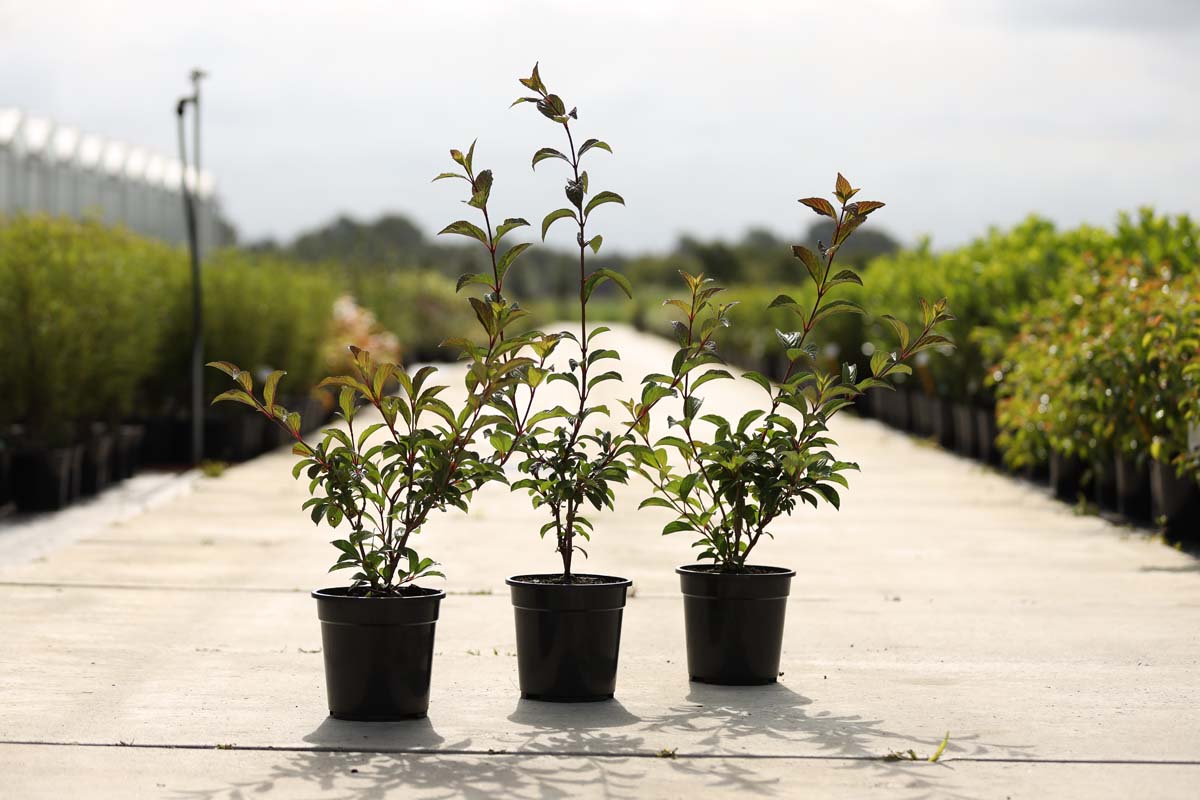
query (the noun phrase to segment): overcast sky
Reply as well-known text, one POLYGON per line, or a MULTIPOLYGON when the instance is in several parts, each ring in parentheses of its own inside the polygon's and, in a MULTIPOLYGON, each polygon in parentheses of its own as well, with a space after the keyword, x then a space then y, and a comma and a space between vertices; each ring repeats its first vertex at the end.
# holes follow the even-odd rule
POLYGON ((214 172, 228 213, 245 238, 286 237, 344 212, 367 219, 389 209, 410 214, 430 233, 461 214, 457 186, 428 180, 450 164, 446 151, 479 137, 476 164, 495 170, 494 213, 535 219, 562 204, 560 162, 547 162, 532 174, 528 159, 537 146, 561 144, 561 132, 526 105, 508 109, 535 59, 547 84, 580 110, 579 136, 605 138, 616 153, 589 156, 592 188, 622 192, 628 207, 608 206, 600 227, 608 246, 628 251, 669 246, 685 230, 704 237, 739 235, 752 225, 791 235, 809 222, 796 198, 831 189, 836 170, 889 207, 872 219, 909 241, 926 232, 945 247, 1036 210, 1066 224, 1111 222, 1117 210, 1148 203, 1172 212, 1200 213, 1200 3, 1191 1, 1037 0, 982 2, 811 2, 800 0, 561 2, 513 0, 439 2, 152 2, 96 3, 0 0, 0 106, 17 106, 93 132, 172 153, 175 146, 172 108, 195 64, 212 72, 205 89, 205 165, 214 172))

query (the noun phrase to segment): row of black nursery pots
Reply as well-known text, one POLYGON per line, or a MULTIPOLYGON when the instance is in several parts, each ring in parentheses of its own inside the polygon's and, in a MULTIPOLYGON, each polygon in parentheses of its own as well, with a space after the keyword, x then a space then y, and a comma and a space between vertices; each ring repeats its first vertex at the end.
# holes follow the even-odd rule
MULTIPOLYGON (((132 476, 143 466, 175 467, 191 463, 191 422, 185 415, 140 419, 133 423, 83 426, 71 443, 50 446, 32 441, 18 428, 0 434, 0 510, 14 506, 19 512, 56 511, 132 476)), ((205 422, 205 458, 238 463, 288 444, 291 436, 259 415, 209 414, 205 422)), ((329 418, 329 405, 316 396, 295 403, 305 421, 304 433, 309 433, 329 418)))
POLYGON ((987 406, 951 401, 935 395, 930 395, 915 391, 870 392, 858 405, 860 413, 877 419, 891 427, 934 439, 943 447, 964 456, 988 463, 998 463, 999 452, 996 446, 998 431, 994 410, 987 406))
MULTIPOLYGON (((1170 465, 1154 461, 1120 457, 1101 463, 1087 464, 1058 453, 1052 453, 1047 464, 1029 468, 1025 477, 1047 482, 1058 498, 1074 503, 1082 497, 1089 499, 1099 507, 1119 514, 1132 521, 1162 524, 1170 536, 1192 543, 1200 542, 1200 485, 1194 480, 1178 477, 1170 465)), ((889 426, 934 439, 943 447, 970 458, 993 464, 1000 463, 1000 453, 996 443, 998 428, 994 409, 988 406, 956 402, 917 391, 873 392, 860 399, 857 406, 860 413, 877 419, 889 426)))
POLYGON ((96 494, 116 482, 130 476, 137 470, 140 444, 144 435, 144 428, 128 425, 112 426, 94 425, 84 430, 77 442, 56 446, 47 446, 25 438, 18 429, 11 433, 0 447, 0 508, 13 504, 19 511, 48 511, 60 509, 81 498, 96 494))
MULTIPOLYGON (((321 626, 328 706, 331 716, 345 720, 386 721, 425 717, 428 711, 436 624, 444 591, 413 588, 401 596, 375 598, 351 595, 345 588, 313 591, 321 626)), ((521 575, 507 578, 514 610, 520 693, 526 699, 552 702, 593 702, 611 699, 615 694, 622 622, 630 579, 603 575, 578 575, 572 584, 563 584, 559 575, 521 575)), ((694 681, 722 685, 762 685, 777 682, 787 601, 793 571, 775 567, 748 567, 746 573, 722 573, 705 564, 678 567, 683 595, 689 678, 694 681)))
POLYGON ((1174 537, 1192 543, 1200 542, 1200 484, 1195 479, 1179 476, 1171 465, 1153 460, 1147 462, 1117 456, 1111 463, 1086 464, 1078 459, 1054 452, 1049 457, 1049 484, 1056 496, 1064 501, 1075 502, 1082 498, 1089 498, 1099 507, 1119 514, 1131 520, 1159 524, 1174 537))

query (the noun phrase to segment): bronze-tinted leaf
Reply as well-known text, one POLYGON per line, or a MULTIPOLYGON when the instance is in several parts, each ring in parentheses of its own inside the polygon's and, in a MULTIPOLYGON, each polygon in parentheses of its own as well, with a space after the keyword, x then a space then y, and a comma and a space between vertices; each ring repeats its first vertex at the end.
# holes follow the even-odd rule
POLYGON ((836 212, 831 203, 823 198, 814 197, 800 199, 799 202, 813 210, 818 214, 832 218, 836 218, 836 212))

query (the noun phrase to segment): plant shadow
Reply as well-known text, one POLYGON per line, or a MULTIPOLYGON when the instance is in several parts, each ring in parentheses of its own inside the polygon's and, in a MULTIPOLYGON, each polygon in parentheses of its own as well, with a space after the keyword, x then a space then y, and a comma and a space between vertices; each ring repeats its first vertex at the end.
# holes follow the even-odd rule
MULTIPOLYGON (((954 776, 953 765, 926 761, 941 745, 941 738, 924 738, 888 730, 883 721, 852 714, 834 714, 827 711, 811 712, 812 700, 779 683, 752 687, 719 686, 692 682, 685 702, 671 707, 668 713, 646 723, 646 730, 656 732, 665 742, 675 738, 688 743, 680 747, 674 768, 686 773, 705 774, 711 787, 765 795, 789 792, 778 781, 765 779, 752 761, 716 758, 766 752, 762 740, 773 742, 772 751, 780 752, 779 745, 810 745, 816 747, 787 747, 780 756, 806 760, 837 761, 837 769, 865 769, 882 778, 896 779, 897 770, 904 770, 902 785, 895 796, 923 797, 934 791, 940 796, 956 797, 948 786, 939 785, 940 779, 954 776), (885 760, 891 752, 905 753, 911 749, 919 751, 918 761, 885 760), (707 758, 682 758, 701 754, 707 758)), ((1027 749, 1023 747, 985 745, 972 736, 952 737, 945 755, 1001 751, 1010 757, 1027 749)))

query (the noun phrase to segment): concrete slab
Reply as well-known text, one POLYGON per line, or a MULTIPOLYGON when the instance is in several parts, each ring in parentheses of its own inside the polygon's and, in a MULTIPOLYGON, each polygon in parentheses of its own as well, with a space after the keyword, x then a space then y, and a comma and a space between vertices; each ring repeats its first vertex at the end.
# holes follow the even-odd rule
MULTIPOLYGON (((316 530, 298 510, 305 488, 290 479, 291 455, 275 453, 202 481, 162 505, 93 530, 32 562, 13 556, 0 535, 0 645, 5 702, 0 705, 0 772, 21 797, 61 796, 63 786, 89 786, 93 796, 245 797, 260 790, 282 796, 378 796, 403 787, 415 796, 679 796, 690 794, 1019 797, 1024 796, 1194 796, 1200 748, 1200 568, 1193 559, 1097 518, 1076 516, 1042 492, 868 422, 845 417, 835 427, 846 454, 863 465, 840 511, 802 512, 777 528, 759 561, 796 567, 780 686, 731 690, 688 684, 683 665, 682 613, 673 566, 690 561, 686 538, 660 536, 661 511, 636 512, 641 486, 621 489, 617 513, 600 516, 588 569, 629 575, 636 587, 627 610, 617 702, 563 707, 518 700, 511 611, 503 578, 515 572, 555 569, 552 545, 534 535, 542 520, 523 496, 489 486, 469 513, 440 516, 422 536, 449 576, 438 637, 431 718, 418 724, 347 724, 325 718, 319 631, 308 589, 330 584, 328 530, 316 530), (947 730, 952 738, 943 765, 885 765, 877 760, 895 750, 931 754, 947 730)), ((611 334, 633 376, 661 367, 671 347, 622 329, 611 334)), ((731 415, 762 390, 718 381, 705 409, 731 415)))

